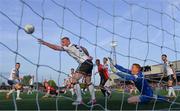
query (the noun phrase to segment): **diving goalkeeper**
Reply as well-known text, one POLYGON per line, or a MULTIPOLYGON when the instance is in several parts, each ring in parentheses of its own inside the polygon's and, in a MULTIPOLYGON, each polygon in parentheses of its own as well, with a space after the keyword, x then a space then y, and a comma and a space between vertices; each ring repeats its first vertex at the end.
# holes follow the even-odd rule
POLYGON ((154 99, 157 99, 159 101, 169 101, 169 98, 164 96, 162 96, 156 95, 158 96, 153 95, 153 91, 147 80, 148 79, 145 79, 141 70, 141 66, 138 64, 134 63, 131 68, 131 70, 123 68, 122 66, 118 65, 113 63, 111 58, 109 58, 109 60, 111 64, 111 66, 113 66, 121 72, 116 72, 116 75, 120 76, 120 77, 125 79, 126 80, 130 80, 134 82, 135 86, 138 90, 140 93, 140 95, 138 96, 133 96, 128 98, 128 103, 134 104, 139 103, 147 103, 154 99))

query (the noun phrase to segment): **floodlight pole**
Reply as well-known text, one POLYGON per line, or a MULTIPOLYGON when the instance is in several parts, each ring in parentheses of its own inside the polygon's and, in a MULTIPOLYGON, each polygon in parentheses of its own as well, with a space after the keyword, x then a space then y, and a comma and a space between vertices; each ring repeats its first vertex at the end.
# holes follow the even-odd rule
POLYGON ((113 58, 113 62, 116 64, 117 63, 116 54, 117 41, 114 41, 114 39, 111 43, 112 50, 113 58))

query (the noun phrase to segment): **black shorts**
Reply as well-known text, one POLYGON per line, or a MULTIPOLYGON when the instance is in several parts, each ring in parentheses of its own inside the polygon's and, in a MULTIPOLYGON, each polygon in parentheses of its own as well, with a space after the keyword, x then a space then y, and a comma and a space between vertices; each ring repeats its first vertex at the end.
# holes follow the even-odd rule
POLYGON ((101 78, 100 82, 100 86, 103 86, 104 88, 104 86, 107 81, 108 80, 104 79, 101 78))
POLYGON ((174 80, 173 73, 172 75, 168 75, 167 78, 169 80, 174 80))
POLYGON ((90 60, 86 60, 86 61, 79 65, 79 66, 76 71, 76 72, 81 73, 85 75, 91 76, 92 75, 93 65, 92 61, 90 60))
POLYGON ((33 88, 35 86, 31 85, 30 84, 30 88, 33 88))
POLYGON ((7 83, 12 86, 13 85, 16 83, 12 80, 8 80, 7 83))
POLYGON ((107 81, 108 80, 104 78, 106 77, 102 74, 100 74, 100 86, 104 86, 107 81))
POLYGON ((51 93, 49 94, 54 95, 58 95, 58 93, 54 90, 49 92, 51 93))

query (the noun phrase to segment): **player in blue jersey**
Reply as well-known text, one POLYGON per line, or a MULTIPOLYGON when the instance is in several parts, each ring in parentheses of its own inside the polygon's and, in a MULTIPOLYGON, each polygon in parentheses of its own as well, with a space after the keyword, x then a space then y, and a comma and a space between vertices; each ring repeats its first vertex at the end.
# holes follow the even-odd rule
POLYGON ((123 68, 122 66, 115 64, 112 62, 111 58, 109 58, 111 65, 112 65, 121 72, 116 72, 117 75, 125 79, 125 80, 129 80, 133 81, 137 89, 139 90, 140 94, 139 96, 133 96, 128 98, 128 103, 136 104, 137 103, 147 103, 151 101, 152 99, 156 99, 160 101, 168 101, 169 99, 168 97, 162 96, 155 96, 153 95, 153 91, 151 87, 148 83, 148 82, 144 77, 142 72, 141 71, 141 66, 138 64, 134 63, 132 66, 131 70, 123 68))

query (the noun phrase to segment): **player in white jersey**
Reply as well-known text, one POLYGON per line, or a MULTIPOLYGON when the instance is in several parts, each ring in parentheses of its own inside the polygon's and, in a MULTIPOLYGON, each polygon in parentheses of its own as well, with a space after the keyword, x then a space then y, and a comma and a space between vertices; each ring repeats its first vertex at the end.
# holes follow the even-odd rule
POLYGON ((103 59, 103 68, 105 69, 109 69, 108 60, 105 56, 103 59))
POLYGON ((95 98, 94 86, 93 85, 91 82, 92 69, 93 69, 92 57, 91 57, 86 49, 86 48, 83 47, 78 45, 72 44, 69 38, 67 37, 63 37, 61 40, 61 45, 57 45, 46 42, 40 39, 38 39, 39 43, 44 45, 48 47, 57 51, 64 51, 66 52, 79 63, 79 65, 76 71, 76 72, 73 77, 73 81, 75 92, 77 96, 77 100, 72 103, 74 105, 78 105, 83 103, 82 100, 82 98, 80 86, 78 81, 83 77, 85 77, 87 86, 88 86, 91 95, 91 99, 89 103, 90 104, 95 104, 96 101, 95 98))
POLYGON ((166 77, 167 75, 168 82, 168 86, 167 84, 168 88, 168 96, 171 96, 171 92, 175 98, 176 96, 176 95, 174 91, 173 84, 173 83, 176 79, 176 72, 173 67, 173 64, 172 64, 168 61, 167 56, 168 55, 164 54, 161 56, 163 63, 163 73, 166 77))
POLYGON ((104 57, 103 60, 103 69, 106 69, 107 73, 109 77, 104 86, 106 89, 108 93, 108 97, 111 97, 111 85, 112 79, 110 78, 109 71, 108 58, 104 57))
POLYGON ((10 75, 10 76, 7 82, 8 82, 8 84, 12 86, 12 89, 6 94, 6 98, 9 99, 10 94, 11 94, 16 90, 17 91, 17 95, 16 100, 21 100, 20 95, 20 93, 22 86, 20 83, 19 73, 20 63, 16 63, 15 66, 16 67, 12 69, 10 75))
POLYGON ((176 78, 176 73, 173 67, 173 64, 172 64, 168 61, 166 53, 165 55, 164 53, 161 57, 161 58, 163 62, 163 74, 168 77, 168 80, 175 80, 176 78))
POLYGON ((32 94, 34 86, 34 76, 31 76, 30 80, 29 81, 29 88, 27 94, 32 94))

